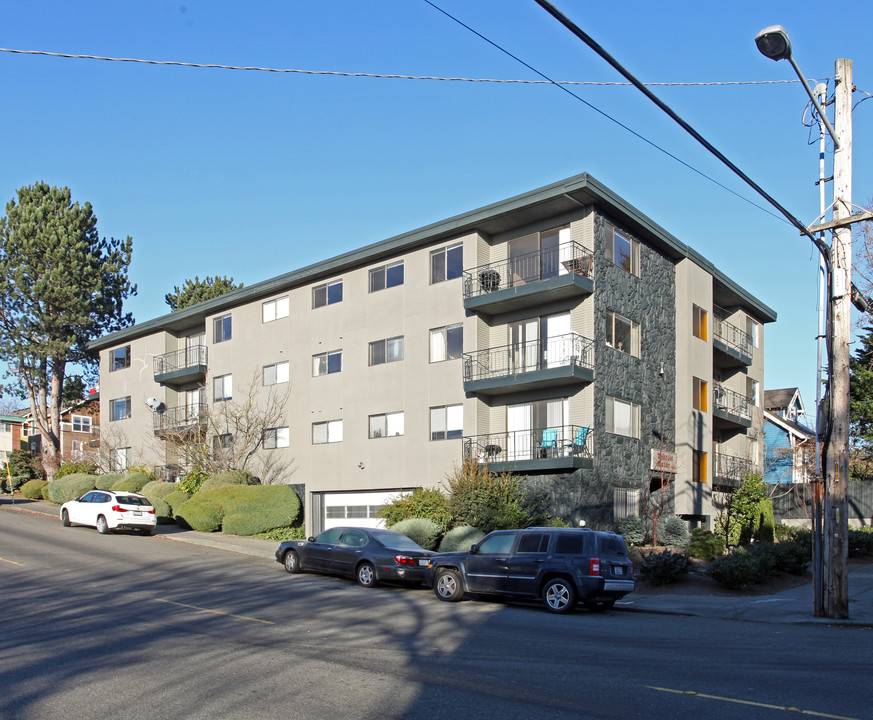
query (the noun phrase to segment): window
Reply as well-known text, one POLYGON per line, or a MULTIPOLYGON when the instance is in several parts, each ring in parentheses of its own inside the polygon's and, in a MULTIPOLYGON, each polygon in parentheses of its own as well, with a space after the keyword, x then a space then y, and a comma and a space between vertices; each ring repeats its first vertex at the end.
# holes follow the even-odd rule
POLYGON ((378 518, 378 512, 381 506, 377 505, 336 505, 325 507, 325 515, 327 519, 353 519, 378 518))
POLYGON ((447 360, 462 358, 463 351, 463 324, 456 324, 449 326, 433 329, 430 332, 430 362, 439 362, 447 360))
POLYGON ((609 310, 606 314, 606 341, 609 346, 635 357, 640 357, 640 325, 609 310))
POLYGON ((698 483, 707 483, 707 465, 708 455, 706 452, 698 450, 692 450, 692 481, 698 483))
POLYGON ((606 396, 606 432, 634 438, 640 438, 640 406, 635 403, 606 396))
POLYGON ((462 275, 463 247, 462 243, 458 243, 432 251, 430 256, 431 260, 431 283, 433 284, 460 277, 462 275))
POLYGON ((626 517, 634 515, 640 515, 640 490, 635 488, 614 488, 613 493, 613 518, 614 522, 618 522, 626 517))
POLYGON ((219 317, 213 319, 213 339, 214 343, 218 343, 230 340, 232 337, 232 330, 231 315, 229 314, 219 317))
POLYGON ((230 433, 225 433, 214 436, 213 441, 213 452, 217 455, 222 455, 233 446, 233 435, 230 433))
POLYGON ((116 399, 110 401, 110 421, 116 421, 130 418, 131 414, 131 399, 129 395, 128 397, 116 399))
POLYGON ((372 439, 378 438, 400 436, 404 434, 404 412, 395 412, 370 416, 369 421, 369 437, 372 439))
POLYGON ((284 361, 263 367, 263 385, 266 386, 289 382, 289 361, 284 361))
POLYGON ((521 535, 516 553, 543 553, 547 552, 549 543, 550 536, 545 533, 526 533, 521 535))
POLYGON ((400 336, 392 338, 371 342, 369 345, 369 364, 371 366, 403 360, 404 354, 404 336, 400 336))
POLYGON ((129 447, 124 447, 122 448, 117 448, 111 452, 110 459, 110 471, 115 472, 121 472, 127 469, 129 461, 130 449, 129 447))
POLYGON ((313 287, 312 294, 312 304, 313 308, 323 307, 323 306, 336 303, 341 302, 343 298, 343 284, 342 280, 338 280, 313 287))
POLYGON ((271 301, 264 302, 262 306, 262 316, 264 324, 265 323, 289 316, 289 297, 285 296, 271 301))
POLYGON ((71 456, 71 460, 80 460, 84 458, 84 445, 83 441, 74 440, 72 441, 71 456))
POLYGON ((313 376, 319 376, 341 372, 342 368, 342 350, 337 350, 313 356, 313 376))
POLYGON ((278 428, 269 428, 264 431, 263 442, 264 449, 272 449, 289 447, 290 442, 289 427, 280 427, 278 428))
POLYGON ((404 284, 404 265, 403 261, 399 261, 375 268, 369 270, 369 293, 404 284))
POLYGON ((708 314, 706 310, 695 304, 693 306, 693 335, 696 337, 705 341, 708 340, 708 314))
POLYGON ((430 415, 431 441, 461 438, 463 429, 463 406, 460 404, 453 405, 434 407, 430 409, 430 415))
POLYGON ((756 407, 759 406, 759 382, 750 378, 746 378, 747 390, 747 396, 752 405, 756 407))
POLYGON ((479 544, 479 549, 477 554, 499 554, 510 553, 517 533, 515 532, 492 535, 479 544))
POLYGON ((130 345, 127 345, 122 347, 111 350, 109 354, 110 357, 109 370, 111 372, 129 367, 131 362, 130 345))
POLYGON ((71 419, 72 421, 72 430, 75 432, 91 432, 92 418, 89 416, 85 416, 73 415, 71 419))
POLYGON ((608 259, 618 266, 634 275, 639 275, 639 243, 625 235, 614 227, 607 225, 605 229, 605 252, 608 259))
POLYGON ((708 382, 695 377, 693 380, 693 409, 703 412, 708 412, 708 382))
MULTIPOLYGON (((11 423, 0 422, 0 432, 11 432, 13 427, 11 423)), ((6 452, 4 451, 0 451, 1 452, 6 452)))
POLYGON ((216 402, 232 400, 232 374, 225 374, 227 375, 218 376, 213 379, 214 395, 214 401, 216 402))
POLYGON ((747 317, 746 319, 747 331, 753 347, 757 348, 759 343, 759 324, 751 318, 747 317))
POLYGON ((312 438, 313 444, 319 444, 341 442, 343 439, 343 420, 335 420, 331 421, 313 423, 312 438))

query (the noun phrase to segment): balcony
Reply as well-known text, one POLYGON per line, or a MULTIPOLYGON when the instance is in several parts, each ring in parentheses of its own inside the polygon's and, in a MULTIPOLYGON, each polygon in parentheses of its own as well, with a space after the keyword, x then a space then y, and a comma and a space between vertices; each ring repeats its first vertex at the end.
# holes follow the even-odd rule
POLYGON ((714 425, 719 426, 730 426, 742 428, 749 428, 752 424, 752 401, 746 396, 726 388, 720 384, 716 383, 713 388, 713 411, 714 425))
POLYGON ((464 354, 464 391, 485 395, 496 395, 530 389, 587 383, 594 380, 594 352, 593 341, 574 333, 512 345, 508 345, 464 354))
POLYGON ((206 403, 194 403, 183 406, 167 408, 162 411, 154 413, 153 418, 155 435, 162 436, 186 436, 205 428, 206 424, 207 407, 206 403))
POLYGON ((178 385, 205 380, 207 368, 207 347, 203 345, 195 345, 184 349, 157 356, 153 359, 154 380, 160 384, 169 385, 178 385))
POLYGON ((487 314, 495 314, 577 296, 591 294, 594 290, 594 257, 590 250, 577 243, 566 243, 555 248, 536 252, 480 266, 464 272, 464 309, 487 314))
POLYGON ((751 471, 753 467, 752 461, 746 458, 739 457, 717 452, 714 455, 713 478, 713 484, 734 487, 740 487, 747 472, 751 471))
POLYGON ((593 468, 591 431, 587 426, 568 425, 548 428, 499 432, 463 438, 464 457, 487 465, 491 472, 565 472, 580 468, 593 468))
POLYGON ((731 323, 714 314, 713 347, 720 354, 715 358, 721 367, 741 366, 740 365, 748 366, 752 365, 752 355, 753 345, 751 336, 731 323))

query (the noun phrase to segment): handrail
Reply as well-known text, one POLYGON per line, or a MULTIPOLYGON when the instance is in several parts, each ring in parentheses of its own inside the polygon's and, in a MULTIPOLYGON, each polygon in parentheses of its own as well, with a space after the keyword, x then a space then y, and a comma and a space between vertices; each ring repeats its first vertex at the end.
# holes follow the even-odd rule
POLYGON ((567 457, 592 457, 592 434, 589 426, 566 425, 552 427, 513 431, 506 431, 463 437, 464 457, 483 463, 492 463, 567 457))
POLYGON ((578 366, 593 370, 594 364, 594 342, 574 332, 517 344, 500 346, 464 354, 464 382, 513 375, 556 367, 578 366))
POLYGON ((752 405, 751 401, 748 397, 737 392, 729 389, 718 383, 715 383, 713 388, 714 402, 714 408, 733 415, 749 420, 752 418, 752 405))
POLYGON ((153 365, 154 375, 161 375, 177 371, 185 368, 201 366, 207 366, 207 346, 203 345, 192 345, 190 347, 156 356, 153 359, 153 365))

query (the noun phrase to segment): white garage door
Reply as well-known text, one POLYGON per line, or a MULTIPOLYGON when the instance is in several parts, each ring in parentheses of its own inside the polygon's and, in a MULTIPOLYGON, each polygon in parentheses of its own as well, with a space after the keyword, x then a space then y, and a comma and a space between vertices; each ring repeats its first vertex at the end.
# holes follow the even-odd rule
POLYGON ((397 497, 398 491, 379 491, 375 492, 339 493, 324 493, 324 529, 340 526, 368 527, 372 528, 385 526, 384 520, 377 517, 376 513, 382 505, 397 497))

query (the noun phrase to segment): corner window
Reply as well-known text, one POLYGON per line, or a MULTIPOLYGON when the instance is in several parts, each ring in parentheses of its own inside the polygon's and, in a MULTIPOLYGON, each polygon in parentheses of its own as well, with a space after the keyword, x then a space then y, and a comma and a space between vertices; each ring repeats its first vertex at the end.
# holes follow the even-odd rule
POLYGON ((634 275, 639 276, 639 242, 627 236, 611 225, 606 225, 605 230, 605 251, 606 257, 619 267, 634 275))
POLYGON ((430 362, 439 362, 448 360, 461 358, 463 353, 463 325, 459 323, 454 325, 432 329, 430 332, 430 362))
POLYGON ((289 447, 290 442, 289 427, 280 427, 278 428, 269 428, 264 431, 263 440, 263 445, 265 449, 273 449, 289 447))
POLYGON ((606 325, 605 329, 606 343, 615 349, 636 357, 640 356, 640 325, 609 310, 606 314, 606 325))
POLYGON ((73 415, 71 419, 72 421, 72 430, 75 432, 91 432, 92 418, 89 416, 85 416, 73 415))
POLYGON ((341 372, 342 368, 342 350, 338 350, 319 354, 313 357, 313 377, 341 372))
POLYGON ((371 269, 369 270, 369 293, 404 284, 404 265, 403 261, 399 261, 371 269))
POLYGON ((289 361, 284 361, 263 367, 263 385, 268 386, 289 382, 289 361))
POLYGON ((128 345, 114 349, 109 352, 110 359, 109 366, 109 371, 112 372, 129 367, 131 362, 130 345, 128 345))
POLYGON ((232 338, 232 328, 231 315, 227 314, 213 319, 213 342, 218 343, 227 341, 232 338))
POLYGON ((703 412, 708 412, 708 382, 695 377, 693 380, 693 409, 703 412))
POLYGON ((110 421, 116 421, 131 418, 131 399, 129 395, 127 397, 116 399, 110 401, 110 421))
POLYGON ((607 396, 605 404, 606 408, 606 413, 605 431, 614 434, 634 438, 640 438, 640 405, 635 403, 607 396))
POLYGON ((262 315, 263 323, 269 322, 289 316, 289 297, 285 296, 271 301, 264 302, 262 306, 262 315))
POLYGON ((461 438, 463 430, 463 407, 461 404, 451 405, 430 408, 430 417, 431 441, 461 438))
POLYGON ((343 420, 335 420, 331 421, 313 423, 312 430, 312 444, 322 444, 340 442, 343 440, 343 420))
POLYGON ((232 374, 225 374, 227 375, 218 376, 213 379, 214 393, 214 401, 217 402, 232 400, 232 374))
POLYGON ((705 341, 708 340, 708 314, 706 310, 695 304, 694 303, 692 312, 693 332, 694 336, 705 341))
POLYGON ((431 283, 433 284, 456 278, 461 277, 462 273, 463 253, 463 247, 462 243, 457 243, 431 252, 430 256, 431 262, 431 283))
POLYGON ((395 412, 369 416, 369 438, 372 439, 378 438, 400 436, 404 435, 404 412, 395 412))
POLYGON ((392 338, 371 342, 369 345, 369 365, 371 366, 404 360, 404 336, 399 336, 392 338))
POLYGON ((316 308, 341 302, 343 298, 343 281, 339 280, 313 287, 312 294, 312 307, 316 308))

